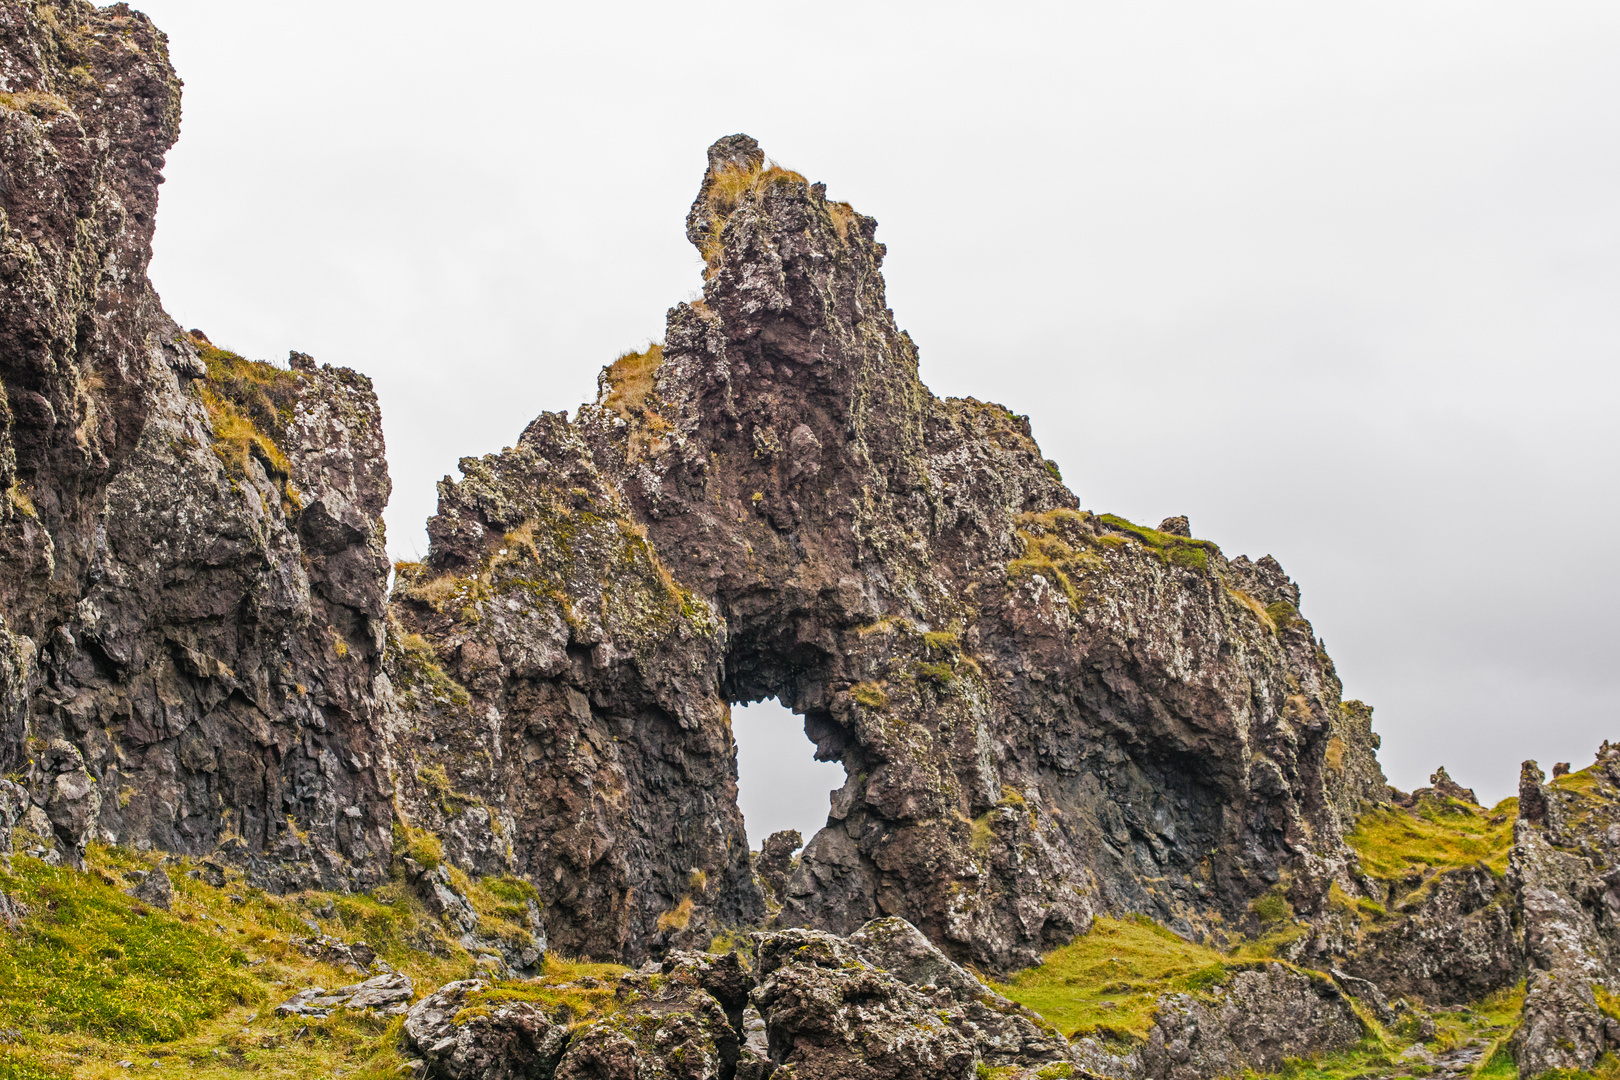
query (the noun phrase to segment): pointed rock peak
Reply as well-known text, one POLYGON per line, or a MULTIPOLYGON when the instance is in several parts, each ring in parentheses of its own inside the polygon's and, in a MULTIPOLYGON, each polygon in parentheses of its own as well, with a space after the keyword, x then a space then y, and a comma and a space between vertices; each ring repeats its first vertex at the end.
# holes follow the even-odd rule
POLYGON ((715 232, 731 207, 716 205, 726 201, 725 195, 730 193, 733 206, 736 194, 722 189, 737 187, 736 179, 756 177, 765 167, 765 156, 758 142, 750 136, 740 133, 719 138, 708 148, 706 169, 699 190, 687 217, 687 239, 708 257, 715 244, 715 232))
MULTIPOLYGON (((811 184, 805 176, 768 159, 755 139, 743 133, 720 138, 707 151, 708 162, 699 191, 687 217, 687 238, 701 252, 712 271, 723 250, 722 230, 735 211, 743 204, 762 200, 771 189, 785 190, 813 207, 811 216, 826 216, 841 242, 848 238, 851 224, 859 217, 847 204, 827 201, 825 184, 811 184)), ((803 214, 789 214, 796 223, 803 214)), ((876 227, 874 221, 864 231, 868 233, 876 227)))
POLYGON ((759 170, 764 165, 764 154, 757 140, 748 135, 739 133, 720 138, 708 148, 708 175, 705 179, 705 187, 715 173, 727 168, 759 170))

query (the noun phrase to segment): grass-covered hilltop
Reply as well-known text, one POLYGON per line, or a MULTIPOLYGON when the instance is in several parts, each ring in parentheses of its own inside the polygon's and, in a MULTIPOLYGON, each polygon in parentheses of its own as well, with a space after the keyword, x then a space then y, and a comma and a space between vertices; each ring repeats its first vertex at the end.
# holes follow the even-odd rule
POLYGON ((1273 558, 1230 557, 1178 516, 1151 527, 1082 507, 1021 416, 991 402, 936 398, 918 378, 919 350, 888 309, 876 223, 737 134, 714 143, 685 228, 704 261, 701 298, 671 308, 662 342, 611 362, 578 413, 542 413, 506 447, 444 478, 423 561, 389 567, 380 516, 390 491, 380 413, 369 379, 293 352, 285 366, 248 359, 172 322, 146 280, 162 159, 178 133, 180 90, 163 35, 139 12, 69 0, 0 0, 0 850, 0 1079, 131 1074, 757 1080, 1612 1075, 1620 1042, 1620 751, 1549 780, 1527 763, 1518 798, 1487 811, 1442 771, 1411 797, 1385 785, 1368 706, 1348 698, 1288 576, 1273 558), (751 853, 737 802, 731 706, 767 697, 790 704, 822 759, 842 762, 847 776, 816 836, 776 834, 751 853))

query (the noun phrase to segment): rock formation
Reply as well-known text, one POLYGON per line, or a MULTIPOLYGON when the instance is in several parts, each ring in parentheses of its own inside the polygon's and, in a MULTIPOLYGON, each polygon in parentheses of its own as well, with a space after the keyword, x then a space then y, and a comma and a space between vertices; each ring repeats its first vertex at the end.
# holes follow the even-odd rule
MULTIPOLYGON (((1522 1021, 1506 1047, 1525 1076, 1590 1068, 1620 1042, 1620 750, 1549 782, 1527 763, 1512 831, 1443 770, 1411 797, 1384 786, 1368 707, 1349 700, 1300 606, 1300 591, 1273 559, 1229 558, 1177 516, 1152 529, 1081 507, 1021 416, 977 399, 937 399, 919 380, 917 347, 886 306, 877 224, 735 134, 714 144, 685 228, 705 261, 702 298, 670 309, 663 342, 614 361, 578 414, 541 413, 504 452, 468 459, 441 484, 425 562, 397 565, 392 596, 379 516, 389 493, 380 414, 367 378, 293 352, 285 367, 247 360, 171 322, 146 279, 162 158, 179 132, 179 88, 161 32, 125 5, 0 0, 0 766, 0 849, 79 865, 94 841, 209 858, 192 875, 240 871, 269 892, 409 887, 490 976, 441 986, 411 1009, 406 1036, 438 1076, 966 1077, 985 1067, 1016 1075, 1208 1076, 1266 1067, 1377 1035, 1379 1021, 1435 1032, 1418 1008, 1470 1004, 1526 980, 1522 1021), (1023 969, 1088 930, 1097 915, 1146 917, 1193 941, 1269 949, 1159 995, 1145 1041, 1059 1030, 979 981, 1023 969), (751 857, 738 808, 730 706, 770 696, 792 705, 821 759, 841 761, 848 778, 797 861, 798 834, 779 834, 751 857), (1357 823, 1402 815, 1463 830, 1483 854, 1376 870, 1357 823), (646 968, 567 991, 618 1004, 583 1013, 493 986, 495 978, 538 975, 547 949, 646 968), (474 909, 466 875, 509 881, 510 926, 474 909), (702 951, 716 936, 746 943, 727 955, 702 951)), ((412 987, 397 980, 333 993, 401 1008, 412 987)), ((140 903, 166 907, 171 883, 162 868, 129 879, 140 903)), ((297 1008, 339 1008, 316 993, 297 1008)))
POLYGON ((0 414, 0 615, 0 694, 6 718, 0 757, 22 769, 70 859, 91 839, 206 854, 223 845, 271 887, 367 887, 383 879, 393 815, 377 745, 386 563, 378 517, 389 492, 377 402, 365 377, 300 359, 289 370, 245 362, 180 329, 164 314, 146 277, 162 158, 179 131, 179 88, 160 32, 125 5, 0 3, 1 148, 0 197, 0 374, 6 398, 0 414))
POLYGON ((761 911, 734 802, 728 703, 776 696, 799 712, 822 760, 841 760, 849 778, 785 890, 782 921, 846 934, 875 916, 902 915, 959 956, 996 971, 1022 967, 1087 927, 1093 910, 1146 912, 1187 933, 1246 916, 1248 902, 1288 874, 1298 907, 1319 901, 1346 863, 1340 836, 1361 801, 1384 797, 1367 710, 1343 702, 1331 663, 1298 611, 1299 591, 1273 560, 1228 559, 1176 519, 1163 532, 1081 510, 1033 441, 1027 420, 990 403, 937 399, 918 381, 916 348, 885 305, 876 224, 796 174, 766 164, 754 140, 736 135, 715 143, 687 231, 707 261, 703 300, 671 309, 664 343, 616 361, 577 418, 544 413, 508 451, 462 462, 463 479, 443 481, 426 564, 403 574, 400 617, 459 690, 418 699, 399 772, 408 795, 469 865, 513 867, 543 890, 553 941, 636 962, 660 941, 693 942, 761 911), (466 823, 442 817, 422 776, 449 777, 466 823))

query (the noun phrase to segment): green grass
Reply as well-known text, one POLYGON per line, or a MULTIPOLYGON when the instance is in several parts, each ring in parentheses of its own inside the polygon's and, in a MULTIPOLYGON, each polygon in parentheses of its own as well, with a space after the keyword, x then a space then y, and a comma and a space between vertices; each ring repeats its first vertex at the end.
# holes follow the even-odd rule
POLYGON ((1493 1047, 1492 1051, 1473 1075, 1478 1080, 1518 1080, 1518 1069, 1506 1040, 1501 1040, 1493 1047))
POLYGON ((217 347, 198 337, 189 338, 207 367, 207 378, 199 390, 214 432, 214 448, 232 477, 245 476, 249 457, 257 458, 282 492, 285 512, 291 513, 301 505, 298 495, 288 484, 291 465, 279 446, 294 412, 305 377, 301 372, 279 368, 266 362, 248 360, 231 351, 217 347))
POLYGON ((1027 576, 1043 576, 1066 597, 1071 607, 1078 611, 1083 605, 1087 589, 1076 585, 1074 580, 1104 569, 1106 565, 1100 557, 1084 548, 1092 540, 1081 531, 1088 515, 1063 508, 1040 514, 1026 513, 1019 516, 1017 534, 1024 546, 1023 555, 1007 564, 1009 582, 1027 576))
MULTIPOLYGON (((1305 1059, 1290 1059, 1276 1072, 1263 1075, 1281 1080, 1353 1080, 1407 1070, 1396 1070, 1396 1055, 1389 1047, 1374 1037, 1368 1037, 1352 1048, 1305 1059)), ((1245 1069, 1244 1080, 1259 1080, 1261 1074, 1245 1069)))
MULTIPOLYGON (((1544 1074, 1536 1080, 1620 1080, 1620 1060, 1613 1052, 1602 1055, 1595 1063, 1593 1069, 1589 1071, 1555 1070, 1544 1074)), ((1504 1077, 1516 1076, 1516 1073, 1499 1071, 1488 1075, 1504 1077)))
POLYGON ((1100 515, 1099 521, 1107 526, 1130 535, 1152 550, 1168 563, 1202 573, 1207 571, 1209 552, 1219 552, 1218 546, 1209 541, 1198 540, 1165 533, 1139 525, 1113 514, 1100 515))
POLYGON ((1456 800, 1425 797, 1413 811, 1391 806, 1365 813, 1345 841, 1359 854, 1362 871, 1375 878, 1397 882, 1413 872, 1444 871, 1482 863, 1499 877, 1505 874, 1512 843, 1513 822, 1517 812, 1517 799, 1508 799, 1488 811, 1456 800))
POLYGON ((1019 973, 1004 983, 992 984, 999 993, 1041 1014, 1066 1035, 1087 1034, 1139 1039, 1147 1037, 1159 994, 1174 990, 1198 992, 1225 981, 1226 971, 1223 954, 1185 940, 1144 917, 1121 919, 1098 917, 1089 933, 1046 955, 1042 966, 1019 973))
MULTIPOLYGON (((14 855, 10 872, 0 872, 0 888, 30 909, 16 930, 0 932, 0 1027, 17 1031, 16 1041, 0 1045, 0 1080, 107 1080, 132 1074, 116 1063, 130 1059, 139 1073, 161 1061, 164 1073, 202 1080, 290 1080, 340 1075, 356 1080, 396 1077, 402 1061, 399 1019, 339 1013, 326 1020, 276 1017, 271 1008, 305 986, 345 986, 360 977, 305 956, 290 940, 310 935, 305 919, 318 920, 323 932, 347 941, 364 940, 422 991, 482 972, 402 880, 360 897, 317 892, 276 897, 249 887, 234 871, 222 890, 187 876, 188 861, 167 867, 174 894, 171 913, 153 909, 124 894, 126 871, 153 869, 157 857, 92 843, 83 873, 14 855)), ((497 879, 471 885, 475 906, 495 917, 522 912, 523 884, 497 879)))
POLYGON ((0 1025, 157 1042, 192 1034, 202 1021, 218 1015, 231 1005, 263 1002, 264 990, 245 972, 246 956, 235 944, 186 925, 172 915, 137 904, 100 876, 52 866, 28 857, 16 857, 12 873, 0 873, 0 888, 35 912, 18 932, 0 937, 0 1025))
POLYGON ((868 681, 855 684, 849 688, 851 697, 859 704, 867 708, 877 710, 887 708, 889 703, 886 695, 878 684, 868 681))
POLYGON ((467 1000, 468 1011, 505 1001, 538 1002, 548 1007, 568 1010, 569 1022, 577 1024, 616 1012, 624 1002, 613 981, 631 969, 613 964, 572 961, 547 954, 540 977, 516 982, 499 982, 467 1000), (595 980, 595 985, 579 985, 581 980, 595 980))

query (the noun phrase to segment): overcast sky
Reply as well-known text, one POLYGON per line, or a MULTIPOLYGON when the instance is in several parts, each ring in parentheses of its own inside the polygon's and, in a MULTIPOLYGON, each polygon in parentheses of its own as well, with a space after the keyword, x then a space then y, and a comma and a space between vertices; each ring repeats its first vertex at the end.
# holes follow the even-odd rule
MULTIPOLYGON (((709 141, 737 130, 880 221, 891 306, 920 346, 925 381, 938 393, 992 399, 1031 416, 1036 436, 1086 506, 1152 524, 1180 512, 1230 556, 1274 554, 1295 578, 1351 696, 1374 704, 1385 770, 1398 787, 1419 786, 1440 763, 1490 801, 1512 793, 1522 758, 1587 764, 1602 738, 1620 738, 1619 590, 1620 4, 1558 2, 898 4, 574 4, 147 0, 187 84, 181 142, 168 159, 152 276, 173 316, 248 355, 281 360, 292 347, 370 374, 382 399, 395 493, 386 519, 395 556, 421 555, 436 482, 463 456, 500 450, 541 410, 576 409, 606 361, 661 336, 666 308, 699 292, 701 264, 682 234, 709 141)), ((744 793, 787 789, 780 770, 810 761, 801 734, 774 750, 744 744, 744 793)), ((829 768, 780 813, 808 832, 823 819, 829 768)))

